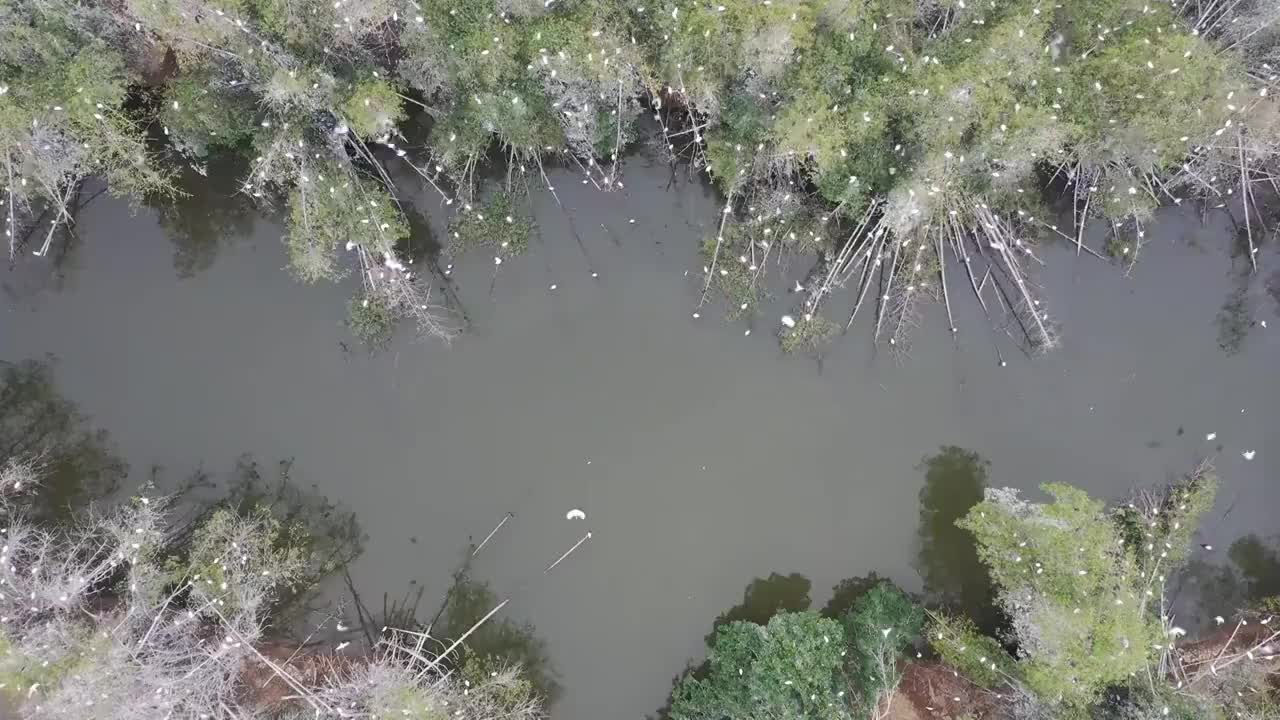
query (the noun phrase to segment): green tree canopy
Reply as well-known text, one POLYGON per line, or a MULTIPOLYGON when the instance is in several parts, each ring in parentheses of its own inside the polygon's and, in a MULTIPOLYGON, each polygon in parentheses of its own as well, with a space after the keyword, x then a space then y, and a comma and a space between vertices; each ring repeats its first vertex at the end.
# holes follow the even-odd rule
POLYGON ((720 720, 727 717, 760 720, 786 718, 836 719, 853 717, 844 674, 845 635, 841 625, 814 612, 795 612, 776 615, 765 625, 739 621, 730 623, 719 630, 709 654, 710 671, 706 678, 687 677, 676 687, 670 712, 672 720, 720 720))
POLYGON ((1052 502, 1043 504, 1024 501, 1014 489, 988 490, 984 501, 972 509, 958 525, 974 534, 980 556, 990 569, 1000 607, 1010 620, 1009 642, 1017 647, 1017 669, 1011 670, 994 643, 975 639, 970 626, 938 626, 929 631, 942 655, 963 667, 986 668, 987 679, 1019 680, 1045 701, 1082 709, 1097 700, 1103 690, 1149 668, 1163 644, 1163 598, 1166 579, 1182 562, 1199 517, 1211 506, 1217 483, 1204 469, 1162 493, 1146 495, 1113 511, 1081 490, 1065 485, 1045 485, 1052 502))

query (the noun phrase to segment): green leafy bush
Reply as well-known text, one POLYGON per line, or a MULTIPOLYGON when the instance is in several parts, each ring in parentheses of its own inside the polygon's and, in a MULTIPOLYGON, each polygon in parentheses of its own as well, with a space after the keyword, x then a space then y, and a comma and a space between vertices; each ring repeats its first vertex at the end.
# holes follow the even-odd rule
POLYGON ((886 698, 890 697, 897 687, 900 676, 899 664, 906 649, 913 644, 920 634, 924 624, 924 611, 900 589, 888 582, 880 582, 859 598, 852 609, 842 620, 850 650, 847 662, 852 677, 856 680, 863 711, 869 714, 877 712, 886 698))
POLYGON ((348 300, 347 311, 347 326, 354 336, 363 344, 372 349, 378 349, 387 346, 393 334, 395 318, 386 300, 376 295, 366 295, 348 300))
POLYGON ((465 208, 450 225, 450 233, 455 245, 462 248, 473 247, 485 247, 500 255, 518 255, 526 249, 533 230, 533 223, 515 207, 511 193, 500 192, 494 194, 483 206, 475 208, 465 208))
POLYGON ((349 94, 340 107, 341 115, 347 122, 351 130, 363 138, 371 138, 392 132, 405 117, 400 96, 390 83, 380 80, 373 80, 359 83, 351 88, 349 94))
MULTIPOLYGON (((1045 701, 1082 709, 1097 701, 1102 691, 1144 670, 1163 646, 1161 606, 1164 579, 1183 559, 1199 516, 1211 506, 1217 482, 1204 470, 1141 506, 1133 502, 1114 513, 1079 489, 1053 483, 1042 488, 1053 498, 1049 504, 1028 503, 1011 490, 988 490, 985 501, 974 507, 957 525, 974 533, 980 558, 987 564, 998 590, 997 601, 1010 622, 1009 639, 1019 649, 1016 676, 1045 701)), ((956 626, 938 619, 930 635, 945 658, 977 674, 976 681, 989 683, 1001 676, 1013 678, 1015 673, 1002 667, 991 641, 978 640, 966 622, 956 626), (976 646, 993 665, 988 672, 971 659, 976 646)))
POLYGON ((1021 677, 1015 661, 996 640, 981 633, 968 617, 935 613, 931 613, 927 633, 931 645, 945 663, 963 674, 966 678, 984 688, 994 688, 1021 677))
POLYGON ((689 677, 682 680, 674 691, 670 714, 672 720, 719 720, 723 718, 800 718, 831 719, 852 717, 842 674, 845 635, 841 625, 814 612, 776 614, 765 626, 747 622, 730 623, 719 630, 709 654, 710 669, 706 678, 689 677))
POLYGON ((784 352, 791 353, 816 352, 840 332, 840 325, 820 314, 807 314, 795 321, 794 327, 784 327, 779 333, 782 348, 784 352))

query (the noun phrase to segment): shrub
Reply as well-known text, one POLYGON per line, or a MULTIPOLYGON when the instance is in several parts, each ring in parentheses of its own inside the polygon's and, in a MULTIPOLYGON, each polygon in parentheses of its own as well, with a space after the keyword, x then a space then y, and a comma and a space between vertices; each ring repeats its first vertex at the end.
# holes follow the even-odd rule
POLYGON ((796 323, 794 327, 784 327, 780 332, 781 345, 784 352, 790 353, 805 352, 811 353, 817 351, 833 338, 840 330, 839 325, 820 314, 810 314, 803 315, 796 323))
POLYGON ((499 255, 518 255, 526 250, 534 225, 514 205, 511 193, 499 192, 491 196, 484 205, 474 208, 468 206, 451 222, 450 231, 454 246, 462 248, 484 247, 499 255))
POLYGON ((375 80, 360 83, 352 87, 346 99, 340 106, 341 115, 347 123, 350 129, 362 138, 370 138, 394 132, 397 126, 405 117, 400 97, 393 86, 385 81, 375 80))
POLYGON ((220 87, 221 80, 212 74, 195 72, 178 77, 168 85, 160 104, 159 120, 166 136, 170 138, 179 152, 199 160, 205 160, 218 149, 235 149, 252 136, 252 126, 244 122, 245 115, 254 113, 253 100, 246 94, 230 87, 220 87))
MULTIPOLYGON (((379 256, 394 256, 396 246, 408 236, 408 224, 392 199, 380 185, 362 178, 353 178, 340 168, 329 163, 313 167, 304 166, 290 198, 290 216, 286 240, 292 267, 300 278, 309 282, 337 277, 342 274, 337 258, 339 247, 349 252, 359 250, 379 256)), ((369 267, 362 267, 362 272, 377 272, 369 267)))
POLYGON ((745 622, 730 623, 719 630, 709 654, 710 669, 706 679, 688 677, 680 681, 673 694, 670 716, 674 720, 718 720, 725 717, 773 717, 852 718, 849 703, 841 678, 845 635, 839 623, 811 612, 777 614, 763 626, 745 622))
POLYGON ((981 633, 968 617, 939 613, 930 613, 927 635, 931 645, 945 663, 959 671, 969 680, 984 688, 994 688, 1017 679, 1019 674, 1016 662, 995 639, 981 633))
POLYGON ((371 349, 379 349, 385 347, 390 341, 393 334, 395 319, 385 299, 375 296, 355 297, 348 301, 347 310, 347 327, 360 342, 371 349))
POLYGON ((862 595, 842 621, 851 651, 846 661, 852 676, 858 683, 858 693, 864 712, 874 714, 895 691, 900 677, 899 665, 905 650, 917 639, 924 625, 924 611, 905 594, 890 582, 881 582, 862 595))
MULTIPOLYGON (((1205 470, 1141 506, 1135 503, 1112 514, 1081 490, 1062 485, 1043 486, 1054 501, 1042 505, 1022 501, 1014 490, 988 490, 984 501, 957 524, 973 533, 998 590, 997 602, 1010 621, 1009 639, 1019 650, 1018 676, 1042 699, 1081 709, 1096 701, 1105 687, 1126 682, 1129 677, 1146 668, 1163 644, 1162 601, 1164 579, 1184 557, 1199 515, 1210 507, 1217 483, 1205 470)), ((940 652, 973 669, 958 647, 976 643, 969 629, 963 626, 950 633, 942 631, 940 652)), ((982 651, 990 658, 993 649, 988 641, 982 651)), ((980 679, 992 681, 990 672, 980 679)))

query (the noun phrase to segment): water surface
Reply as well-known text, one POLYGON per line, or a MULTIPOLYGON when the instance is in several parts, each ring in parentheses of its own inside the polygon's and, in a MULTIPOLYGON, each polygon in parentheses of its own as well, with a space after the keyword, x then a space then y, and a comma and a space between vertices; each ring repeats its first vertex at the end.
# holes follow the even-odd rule
MULTIPOLYGON (((1086 255, 1049 248, 1043 277, 1050 309, 1063 324, 1063 350, 1030 360, 986 324, 975 302, 956 300, 960 332, 953 342, 938 308, 928 311, 909 358, 897 359, 875 349, 862 322, 816 360, 782 355, 771 332, 794 298, 781 289, 757 325, 724 322, 717 307, 692 317, 700 289, 697 244, 718 216, 715 196, 702 186, 636 160, 627 169, 625 194, 600 194, 567 174, 555 177, 564 211, 544 192, 534 195, 540 234, 527 255, 495 266, 483 253, 458 259, 452 277, 474 327, 451 348, 402 337, 376 356, 361 353, 341 325, 350 285, 303 285, 288 277, 276 222, 225 216, 221 228, 240 236, 184 245, 178 257, 153 213, 101 198, 81 215, 80 240, 56 275, 46 261, 29 257, 3 276, 0 354, 5 360, 55 353, 62 390, 113 437, 141 481, 147 467, 228 469, 243 451, 266 461, 293 456, 295 478, 355 510, 370 536, 366 553, 352 570, 358 587, 379 607, 383 590, 399 596, 414 581, 439 598, 469 538, 480 539, 509 511, 516 515, 478 556, 475 569, 546 639, 565 690, 555 715, 566 720, 643 716, 662 705, 674 674, 703 652, 703 636, 755 577, 801 573, 820 607, 838 580, 877 571, 914 590, 919 495, 932 457, 942 445, 963 447, 989 462, 987 482, 1031 489, 1044 482, 1069 482, 1111 498, 1134 485, 1162 482, 1212 456, 1225 482, 1219 506, 1205 524, 1202 541, 1224 547, 1244 532, 1272 533, 1279 504, 1280 388, 1280 316, 1264 294, 1250 312, 1273 329, 1254 328, 1237 355, 1218 349, 1215 316, 1235 284, 1222 217, 1203 227, 1192 213, 1167 213, 1147 233, 1153 239, 1131 277, 1086 255), (549 575, 542 569, 591 529, 594 537, 549 575), (564 519, 575 506, 587 512, 585 522, 564 519)), ((805 275, 798 262, 779 286, 805 275)))

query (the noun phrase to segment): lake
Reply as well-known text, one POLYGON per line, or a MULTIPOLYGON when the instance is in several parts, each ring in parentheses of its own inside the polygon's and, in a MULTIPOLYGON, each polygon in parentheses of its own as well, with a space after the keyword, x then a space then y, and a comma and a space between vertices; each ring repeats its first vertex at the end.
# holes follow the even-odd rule
MULTIPOLYGON (((498 266, 483 252, 457 258, 450 277, 472 326, 451 348, 402 336, 377 355, 361 351, 342 325, 351 284, 306 286, 286 273, 280 226, 268 217, 241 217, 216 244, 176 250, 154 213, 101 196, 80 215, 80 242, 60 260, 27 257, 1 276, 0 359, 55 354, 61 390, 110 433, 140 482, 154 463, 181 475, 197 466, 224 472, 246 451, 263 461, 294 457, 294 478, 354 510, 370 537, 351 573, 371 605, 420 585, 433 607, 470 540, 479 541, 509 512, 516 514, 476 557, 475 571, 545 638, 564 690, 553 715, 564 720, 643 717, 662 706, 674 675, 701 654, 714 617, 739 601, 748 582, 774 571, 807 575, 818 607, 836 581, 874 571, 918 590, 914 561, 924 458, 945 445, 970 449, 989 461, 989 484, 1032 489, 1044 482, 1068 482, 1110 499, 1137 485, 1163 482, 1212 457, 1224 481, 1218 507, 1206 521, 1199 540, 1223 548, 1245 532, 1274 533, 1280 498, 1280 318, 1274 299, 1254 288, 1253 328, 1238 354, 1219 349, 1216 316, 1235 284, 1226 217, 1199 218, 1190 208, 1162 213, 1132 275, 1071 248, 1046 247, 1041 277, 1050 310, 1063 325, 1063 349, 1030 359, 988 324, 972 297, 953 296, 960 331, 953 340, 940 307, 928 307, 909 356, 894 357, 872 344, 868 313, 818 359, 782 354, 772 332, 797 298, 786 291, 808 266, 789 266, 756 324, 727 322, 715 303, 693 318, 702 284, 698 244, 718 219, 718 200, 707 186, 636 158, 625 168, 626 191, 602 194, 566 172, 552 175, 564 210, 544 191, 533 192, 539 232, 528 253, 498 266), (543 570, 589 530, 593 537, 548 574, 543 570), (572 507, 584 510, 586 520, 565 519, 572 507)), ((447 215, 425 194, 418 198, 439 234, 447 215)), ((848 306, 831 305, 842 322, 848 306)))

